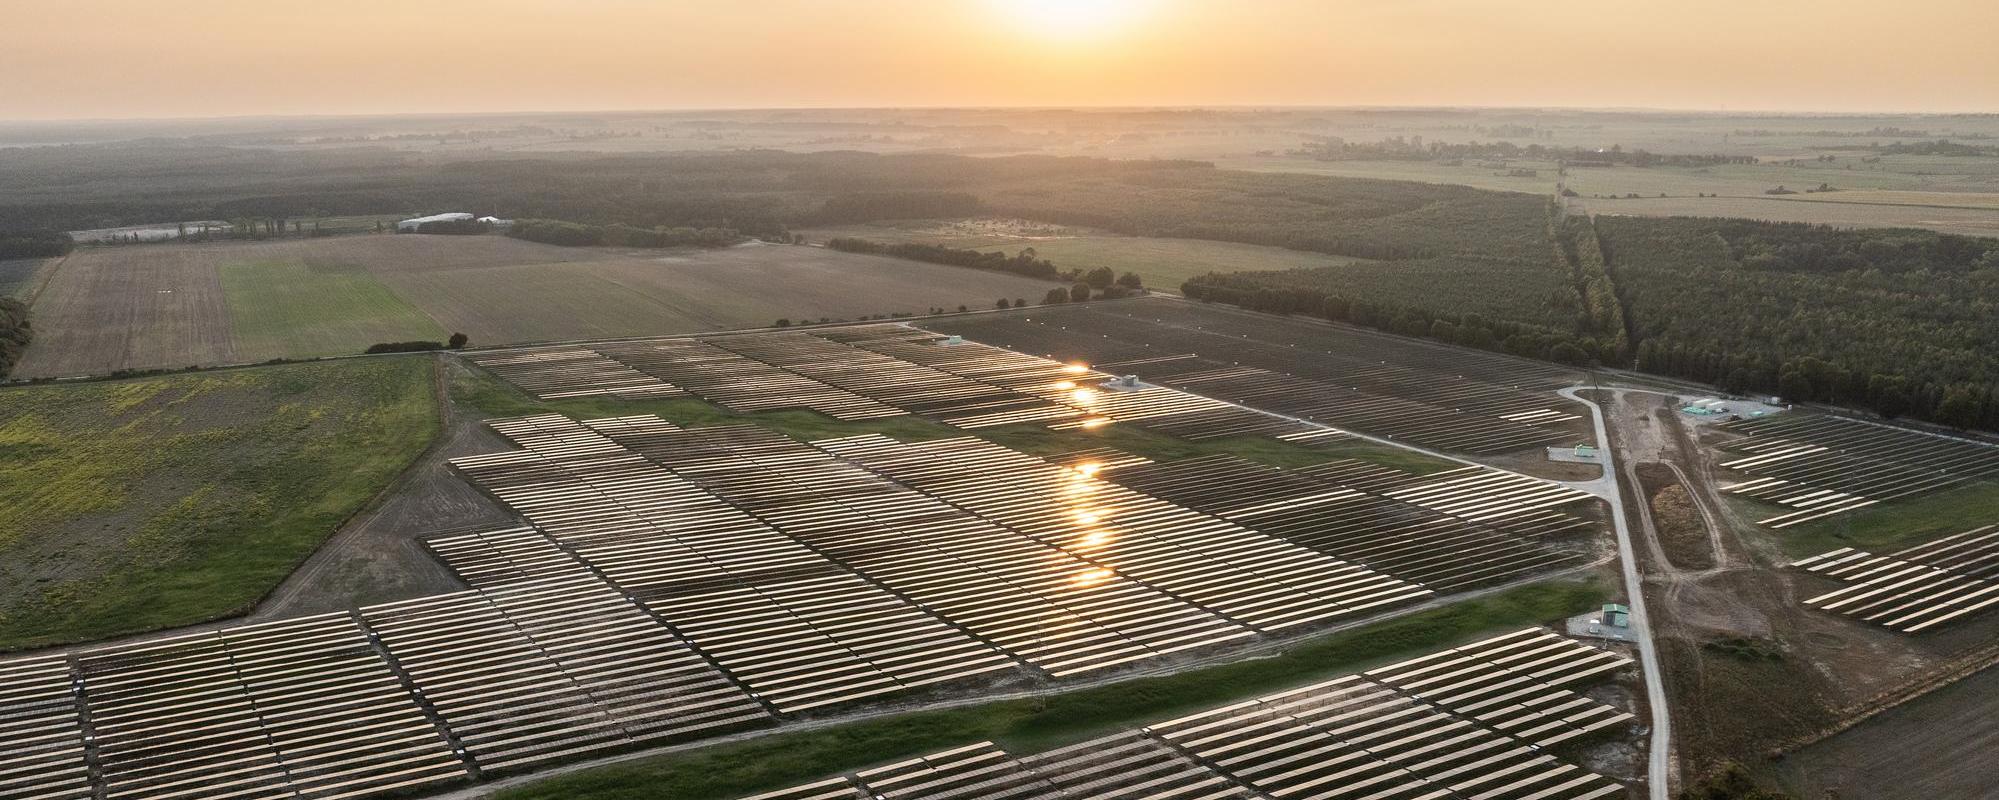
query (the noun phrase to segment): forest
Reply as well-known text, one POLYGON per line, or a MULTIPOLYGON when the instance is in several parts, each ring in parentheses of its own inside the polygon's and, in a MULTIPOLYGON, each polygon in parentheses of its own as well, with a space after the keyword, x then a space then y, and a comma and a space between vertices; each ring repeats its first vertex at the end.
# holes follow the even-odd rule
MULTIPOLYGON (((1309 270, 1205 275, 1182 286, 1189 297, 1282 312, 1310 314, 1478 347, 1570 363, 1631 367, 1743 391, 1838 403, 1960 426, 1998 429, 1999 242, 1911 230, 1847 230, 1740 220, 1566 217, 1550 197, 1435 184, 1217 169, 1205 162, 1040 156, 980 158, 933 154, 803 153, 746 150, 720 153, 437 158, 380 150, 335 150, 294 153, 155 143, 27 149, 0 162, 0 181, 14 189, 0 206, 0 231, 66 230, 203 219, 299 220, 338 214, 422 213, 467 207, 522 220, 509 235, 555 244, 646 247, 725 244, 746 236, 790 242, 792 226, 907 218, 1008 217, 1143 236, 1207 239, 1365 258, 1367 262, 1309 270)), ((1043 275, 1054 266, 967 251, 889 254, 1043 275)), ((58 240, 37 234, 7 238, 41 247, 58 240)))
POLYGON ((540 243, 564 246, 602 246, 648 248, 685 247, 725 247, 743 242, 747 239, 735 230, 726 228, 659 227, 643 228, 623 224, 590 225, 551 220, 526 219, 515 221, 506 231, 507 236, 540 243))
POLYGON ((1570 288, 1540 295, 1467 265, 1456 273, 1458 281, 1427 283, 1431 295, 1419 298, 1343 278, 1340 269, 1203 275, 1182 287, 1186 296, 1282 313, 1302 313, 1470 346, 1568 363, 1616 366, 1712 384, 1727 390, 1843 405, 1962 427, 1999 430, 1999 249, 1999 241, 1903 229, 1851 231, 1818 226, 1730 219, 1604 217, 1550 221, 1554 265, 1570 271, 1570 288), (1515 303, 1476 305, 1475 297, 1512 292, 1515 303), (1539 312, 1528 307, 1537 295, 1547 303, 1539 312), (1478 308, 1493 314, 1454 312, 1453 308, 1478 308))
POLYGON ((848 237, 838 237, 825 242, 828 248, 845 252, 881 255, 979 269, 1011 273, 1044 280, 1073 279, 1079 276, 1076 271, 1060 272, 1050 260, 1039 258, 1032 248, 1025 248, 1011 258, 1002 252, 987 252, 911 242, 883 243, 848 237))
POLYGON ((0 232, 0 260, 59 257, 73 250, 74 242, 67 233, 59 231, 34 230, 0 232))

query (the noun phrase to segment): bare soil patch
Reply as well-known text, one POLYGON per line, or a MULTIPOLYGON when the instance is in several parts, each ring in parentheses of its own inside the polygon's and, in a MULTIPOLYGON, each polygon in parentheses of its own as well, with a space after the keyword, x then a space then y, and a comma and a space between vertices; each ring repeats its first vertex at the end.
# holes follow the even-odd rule
POLYGON ((464 331, 476 345, 685 333, 767 326, 781 318, 801 321, 993 307, 999 299, 1039 301, 1054 284, 1018 276, 810 247, 752 244, 716 250, 643 250, 557 247, 493 236, 355 235, 306 240, 85 248, 60 265, 32 309, 38 334, 16 372, 19 377, 54 377, 359 352, 377 341, 464 331), (298 272, 328 287, 301 291, 283 280, 257 278, 298 272), (233 285, 239 309, 231 311, 223 290, 233 285))

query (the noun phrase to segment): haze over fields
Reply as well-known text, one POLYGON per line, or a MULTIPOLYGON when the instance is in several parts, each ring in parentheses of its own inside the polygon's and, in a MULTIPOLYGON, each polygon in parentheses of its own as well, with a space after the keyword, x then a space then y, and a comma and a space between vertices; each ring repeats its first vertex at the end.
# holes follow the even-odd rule
POLYGON ((10 5, 0 58, 0 800, 855 800, 1819 800, 1999 798, 1999 46, 1999 4, 1970 0, 1615 3, 1571 0, 452 0, 318 4, 28 0, 10 5))
POLYGON ((1466 0, 1265 0, 1240 4, 1199 0, 911 0, 555 3, 515 0, 344 3, 337 15, 309 5, 228 2, 169 5, 130 0, 39 3, 9 17, 11 46, 0 52, 0 74, 35 77, 0 85, 0 115, 19 119, 768 107, 1325 105, 1642 107, 1717 110, 1972 112, 1999 106, 1999 56, 1990 45, 1999 9, 1979 0, 1916 0, 1893 7, 1857 0, 1717 0, 1636 4, 1560 0, 1527 4, 1466 0))

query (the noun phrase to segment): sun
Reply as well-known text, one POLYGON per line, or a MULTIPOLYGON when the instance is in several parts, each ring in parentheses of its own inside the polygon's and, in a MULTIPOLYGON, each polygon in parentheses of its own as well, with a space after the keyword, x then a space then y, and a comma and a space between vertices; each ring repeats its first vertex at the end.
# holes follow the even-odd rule
POLYGON ((988 0, 1000 13, 1028 32, 1053 38, 1081 39, 1098 37, 1114 32, 1137 19, 1145 9, 1146 0, 988 0))

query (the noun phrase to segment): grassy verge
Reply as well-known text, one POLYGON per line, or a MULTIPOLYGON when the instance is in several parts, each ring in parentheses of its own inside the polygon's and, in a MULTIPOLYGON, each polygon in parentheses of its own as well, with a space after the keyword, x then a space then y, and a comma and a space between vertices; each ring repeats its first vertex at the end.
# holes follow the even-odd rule
POLYGON ((1028 699, 1006 700, 959 708, 917 712, 707 747, 577 772, 498 793, 503 800, 629 800, 663 797, 691 800, 734 797, 774 789, 887 761, 992 739, 1016 754, 1037 752, 1099 735, 1370 667, 1501 632, 1561 618, 1593 608, 1609 597, 1606 587, 1593 581, 1545 582, 1303 641, 1278 655, 1028 699))
MULTIPOLYGON (((1770 533, 1786 555, 1796 559, 1848 546, 1882 554, 1999 521, 1999 482, 1980 481, 1932 494, 1870 507, 1861 511, 1770 533)), ((1745 519, 1763 519, 1790 509, 1752 501, 1740 501, 1745 519)))
POLYGON ((805 409, 739 414, 691 397, 631 400, 601 397, 540 401, 470 364, 453 379, 452 391, 455 401, 494 416, 558 413, 578 419, 651 413, 678 424, 693 426, 753 423, 804 441, 874 432, 904 441, 974 435, 1023 452, 1046 455, 1097 447, 1109 447, 1156 460, 1170 460, 1223 453, 1278 467, 1301 467, 1344 458, 1354 458, 1422 474, 1460 465, 1412 451, 1357 439, 1320 447, 1306 447, 1266 437, 1241 437, 1195 442, 1148 431, 1133 425, 1112 425, 1086 430, 1056 431, 1037 425, 1017 425, 966 431, 914 415, 846 423, 805 409))
POLYGON ((244 612, 420 454, 437 433, 429 357, 415 356, 255 368, 0 391, 0 650, 89 640, 199 622, 244 612))

